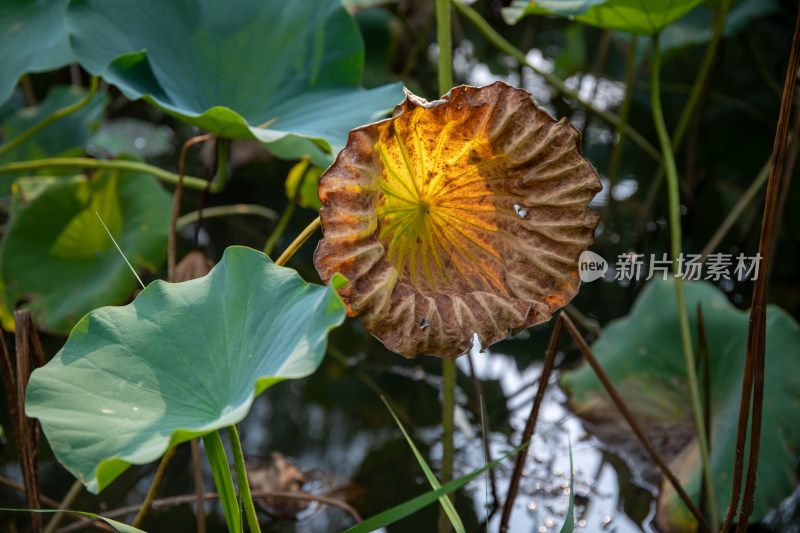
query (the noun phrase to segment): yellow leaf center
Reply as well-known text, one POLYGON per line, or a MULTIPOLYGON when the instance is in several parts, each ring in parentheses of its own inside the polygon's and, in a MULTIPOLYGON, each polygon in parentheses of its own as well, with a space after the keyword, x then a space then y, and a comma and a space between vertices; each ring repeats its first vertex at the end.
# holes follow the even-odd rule
POLYGON ((496 267, 501 258, 493 242, 497 231, 496 210, 483 171, 497 162, 503 154, 493 154, 486 138, 453 139, 447 130, 437 135, 425 135, 426 123, 420 121, 422 109, 398 117, 391 128, 382 135, 375 148, 381 165, 380 194, 376 211, 380 228, 379 238, 387 252, 387 256, 400 273, 406 269, 413 283, 423 290, 445 290, 468 286, 474 288, 484 285, 503 285, 502 275, 496 267))

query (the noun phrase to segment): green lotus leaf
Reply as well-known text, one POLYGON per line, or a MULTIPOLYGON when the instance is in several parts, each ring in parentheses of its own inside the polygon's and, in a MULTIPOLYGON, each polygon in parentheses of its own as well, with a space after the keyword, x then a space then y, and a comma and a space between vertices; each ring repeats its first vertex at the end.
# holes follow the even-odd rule
MULTIPOLYGON (((627 317, 612 322, 592 346, 593 351, 631 410, 645 423, 685 425, 693 423, 678 321, 674 282, 658 280, 647 283, 627 317)), ((800 450, 800 375, 800 326, 781 308, 770 306, 767 311, 765 390, 761 447, 755 503, 751 521, 759 521, 796 487, 795 460, 800 450)), ((684 283, 686 305, 695 342, 697 338, 697 305, 701 303, 709 351, 711 387, 711 462, 719 515, 724 516, 729 502, 749 317, 749 312, 737 310, 719 289, 707 282, 684 283)), ((570 392, 570 407, 590 418, 606 420, 619 415, 588 365, 562 376, 561 384, 570 392)), ((659 503, 657 519, 664 530, 693 531, 694 519, 681 501, 666 486, 659 503)), ((702 469, 695 439, 679 455, 672 466, 689 495, 698 501, 702 469)))
POLYGON ((654 35, 704 1, 702 0, 542 0, 536 1, 514 0, 509 7, 502 9, 502 15, 507 24, 515 24, 523 17, 530 14, 569 16, 580 22, 601 28, 645 35, 654 35))
POLYGON ((286 2, 282 0, 236 0, 230 3, 211 0, 144 1, 122 0, 111 3, 101 0, 73 0, 67 10, 66 23, 75 54, 86 69, 118 87, 130 99, 142 98, 178 117, 208 131, 230 138, 256 138, 267 144, 291 135, 312 139, 326 150, 335 152, 346 144, 348 130, 381 117, 402 97, 399 83, 369 90, 358 87, 363 71, 364 45, 355 22, 337 0, 286 2))
MULTIPOLYGON (((76 155, 83 155, 84 145, 88 142, 95 124, 100 121, 105 108, 109 101, 107 92, 100 92, 84 107, 48 125, 22 144, 0 156, 0 164, 54 157, 76 155)), ((37 106, 22 108, 9 115, 0 125, 4 142, 8 142, 60 109, 71 105, 84 98, 86 94, 84 89, 66 86, 57 86, 50 89, 46 97, 37 106)), ((11 183, 20 174, 0 174, 0 198, 9 195, 11 191, 11 183)))
POLYGON ((70 48, 63 20, 68 0, 8 0, 0 3, 0 50, 3 50, 3 58, 0 62, 0 103, 5 102, 11 95, 19 79, 28 72, 41 72, 58 68, 75 61, 70 48))
POLYGON ((147 464, 162 455, 170 446, 242 421, 256 396, 280 380, 305 377, 316 370, 324 354, 328 331, 344 321, 344 307, 333 287, 306 284, 293 269, 275 266, 266 255, 246 247, 231 247, 206 277, 181 283, 153 282, 131 304, 124 306, 97 309, 79 321, 62 350, 45 366, 33 372, 27 389, 26 414, 38 418, 57 459, 93 492, 99 492, 130 464, 147 464))
MULTIPOLYGON (((707 3, 697 7, 679 20, 664 29, 661 35, 661 46, 662 54, 674 53, 683 48, 704 44, 711 40, 713 34, 714 6, 707 3)), ((780 11, 781 5, 780 0, 740 0, 732 3, 726 17, 722 35, 726 38, 735 36, 751 28, 758 18, 766 17, 780 11)))
POLYGON ((0 274, 5 285, 0 312, 5 327, 13 325, 12 311, 20 301, 31 311, 38 327, 54 333, 67 334, 82 316, 99 306, 125 303, 137 285, 137 281, 98 219, 99 215, 135 269, 159 270, 164 260, 172 199, 156 179, 148 175, 126 172, 103 171, 92 177, 61 178, 35 186, 42 178, 20 178, 11 216, 0 246, 0 274))

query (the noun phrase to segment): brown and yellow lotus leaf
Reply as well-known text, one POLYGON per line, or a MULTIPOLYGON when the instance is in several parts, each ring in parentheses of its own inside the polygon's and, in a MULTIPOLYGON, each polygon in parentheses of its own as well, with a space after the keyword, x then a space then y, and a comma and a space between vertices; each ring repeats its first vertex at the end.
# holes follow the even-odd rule
POLYGON ((365 328, 392 350, 410 358, 424 353, 453 359, 469 350, 475 333, 484 347, 508 337, 510 331, 545 321, 579 291, 578 257, 591 244, 598 217, 587 205, 602 186, 592 165, 580 155, 580 133, 565 119, 557 121, 537 105, 529 93, 498 82, 485 87, 456 86, 442 99, 430 103, 406 91, 406 99, 396 107, 392 118, 352 130, 347 145, 321 179, 318 193, 323 205, 320 214, 324 235, 314 255, 315 266, 326 283, 338 271, 350 280, 340 291, 350 316, 361 315, 365 328))

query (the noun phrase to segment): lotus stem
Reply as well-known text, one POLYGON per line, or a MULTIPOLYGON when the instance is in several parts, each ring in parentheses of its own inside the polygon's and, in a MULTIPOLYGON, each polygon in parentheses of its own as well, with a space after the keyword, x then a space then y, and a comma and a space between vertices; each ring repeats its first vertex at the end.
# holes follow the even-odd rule
MULTIPOLYGON (((681 112, 677 126, 671 138, 673 150, 677 150, 681 145, 690 120, 693 116, 697 104, 706 84, 711 65, 716 55, 716 49, 721 38, 725 20, 732 0, 724 0, 715 15, 712 37, 707 47, 695 80, 690 90, 688 98, 681 112)), ((650 211, 651 205, 654 201, 659 188, 664 176, 665 168, 665 163, 662 163, 657 170, 639 214, 639 225, 643 225, 645 218, 650 211)))
MULTIPOLYGON (((71 158, 51 158, 28 161, 16 162, 0 165, 0 174, 9 173, 29 172, 49 168, 72 168, 128 171, 144 173, 151 175, 166 183, 177 185, 179 178, 178 174, 173 173, 143 162, 124 160, 103 160, 90 158, 75 157, 71 158)), ((184 176, 183 186, 204 191, 208 185, 207 181, 198 177, 184 176)), ((216 192, 220 189, 214 184, 208 189, 212 192, 216 192)))
POLYGON ((98 76, 91 76, 89 89, 84 98, 51 114, 24 132, 0 147, 0 156, 10 151, 26 141, 46 127, 57 120, 75 112, 84 107, 92 100, 97 91, 99 80, 98 76))
POLYGON ((321 225, 320 217, 318 217, 313 221, 311 222, 280 256, 274 263, 279 266, 284 266, 288 261, 296 252, 321 225))
POLYGON ((173 446, 165 452, 160 462, 155 475, 144 501, 131 525, 135 528, 139 528, 143 522, 144 518, 149 510, 163 479, 167 467, 176 453, 177 446, 173 446))
POLYGON ((167 267, 167 281, 174 282, 174 275, 176 263, 176 221, 179 217, 183 188, 183 184, 185 177, 185 163, 188 150, 191 146, 208 141, 215 137, 211 134, 206 134, 191 138, 185 142, 180 152, 179 165, 179 178, 173 196, 172 212, 168 238, 167 267))
POLYGON ((654 123, 660 142, 668 187, 669 219, 671 242, 671 250, 680 332, 692 408, 702 460, 702 467, 709 498, 710 522, 714 530, 718 524, 718 517, 713 478, 711 470, 710 457, 706 428, 704 423, 697 378, 694 365, 693 348, 678 259, 682 253, 682 234, 681 230, 679 185, 676 164, 664 118, 660 98, 660 48, 658 34, 653 39, 653 59, 651 85, 651 101, 654 123))
POLYGON ((797 11, 795 24, 773 148, 758 249, 758 254, 762 257, 754 283, 748 330, 747 345, 737 432, 736 449, 743 451, 735 457, 730 504, 723 524, 726 528, 732 524, 740 492, 748 421, 752 401, 752 420, 750 424, 750 440, 747 461, 747 472, 741 507, 735 532, 743 533, 748 525, 754 503, 762 432, 767 314, 767 288, 773 242, 772 238, 775 227, 775 217, 783 172, 791 111, 800 60, 800 10, 797 11))
POLYGON ((436 0, 436 6, 437 42, 439 50, 438 55, 438 85, 440 96, 448 92, 453 87, 452 64, 452 41, 451 30, 450 7, 448 0, 436 0))
POLYGON ((254 505, 246 472, 240 438, 235 425, 230 425, 227 429, 232 451, 239 489, 239 497, 242 502, 250 531, 254 533, 260 533, 260 528, 255 510, 254 505))
POLYGON ((307 156, 296 165, 301 168, 299 171, 302 175, 298 182, 289 199, 289 203, 281 215, 277 225, 269 237, 264 247, 263 252, 267 255, 271 255, 278 240, 285 230, 292 215, 296 207, 301 189, 306 176, 306 170, 310 164, 310 160, 307 156))
MULTIPOLYGON (((454 446, 454 426, 455 390, 457 371, 454 360, 443 359, 442 375, 443 379, 442 424, 442 450, 441 483, 445 484, 453 480, 454 446)), ((450 9, 450 2, 446 0, 437 0, 435 5, 437 32, 437 41, 439 49, 438 62, 438 79, 440 95, 445 95, 453 86, 452 66, 452 43, 450 9)), ((438 528, 439 533, 447 533, 451 531, 451 524, 443 505, 440 509, 438 528)))
MULTIPOLYGON (((257 216, 274 221, 279 218, 278 214, 273 210, 258 204, 243 204, 235 204, 215 206, 203 209, 201 218, 206 219, 220 217, 242 215, 248 215, 257 216)), ((176 222, 175 227, 179 230, 185 226, 200 219, 200 211, 193 211, 179 217, 176 222)))
POLYGON ((710 68, 716 56, 716 51, 723 32, 724 25, 732 0, 723 0, 719 8, 715 14, 712 37, 706 49, 701 65, 691 89, 688 99, 682 110, 678 123, 672 137, 672 145, 677 147, 681 144, 700 97, 707 82, 710 68))
POLYGON ((242 533, 241 512, 237 499, 228 461, 219 432, 215 430, 203 436, 203 443, 223 510, 229 533, 242 533))

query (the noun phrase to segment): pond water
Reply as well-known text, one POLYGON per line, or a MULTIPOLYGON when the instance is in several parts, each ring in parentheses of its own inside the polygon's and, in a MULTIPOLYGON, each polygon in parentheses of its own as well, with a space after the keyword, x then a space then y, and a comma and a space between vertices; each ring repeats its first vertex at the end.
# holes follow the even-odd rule
MULTIPOLYGON (((408 428, 432 466, 437 469, 441 456, 439 417, 440 380, 434 372, 439 362, 429 357, 408 362, 398 357, 384 362, 361 355, 326 362, 318 373, 307 380, 279 386, 258 399, 242 430, 245 450, 266 455, 276 446, 302 469, 318 470, 313 485, 323 494, 342 483, 365 494, 362 502, 368 510, 388 508, 428 489, 427 483, 409 448, 373 390, 385 394, 394 408, 414 426, 408 428), (322 397, 335 397, 345 401, 328 405, 314 405, 322 397), (362 405, 354 412, 348 408, 354 400, 362 405), (321 378, 337 374, 336 380, 321 378)), ((650 532, 656 488, 640 475, 634 459, 607 449, 565 406, 566 396, 556 383, 556 371, 547 390, 511 520, 510 531, 559 531, 564 521, 569 499, 570 465, 569 450, 572 445, 576 531, 650 532)), ((490 350, 471 353, 476 377, 483 382, 491 431, 488 438, 492 460, 519 444, 543 365, 535 361, 521 368, 517 357, 490 350), (506 418, 495 418, 494 413, 506 411, 506 418)), ((475 408, 469 360, 464 356, 456 363, 461 374, 457 393, 456 476, 465 475, 485 465, 480 414, 475 408)), ((456 504, 468 530, 481 530, 494 501, 488 475, 468 483, 456 504)), ((343 511, 317 508, 303 513, 301 521, 285 531, 312 532, 335 531, 348 523, 343 511)), ((393 525, 388 531, 418 531, 422 523, 435 524, 436 505, 393 525)), ((514 460, 508 459, 495 469, 495 486, 499 500, 504 500, 514 460)), ((538 345, 549 337, 549 328, 537 328, 513 342, 538 345)), ((491 515, 489 530, 498 531, 501 509, 491 515)))

